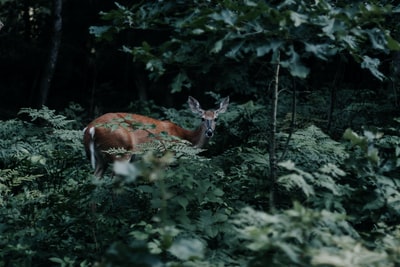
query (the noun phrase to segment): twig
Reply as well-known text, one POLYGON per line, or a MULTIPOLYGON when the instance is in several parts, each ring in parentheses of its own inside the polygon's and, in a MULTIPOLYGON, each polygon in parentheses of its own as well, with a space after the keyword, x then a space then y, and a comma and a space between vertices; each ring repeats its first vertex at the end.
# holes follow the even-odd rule
POLYGON ((294 130, 294 127, 296 115, 296 83, 294 79, 293 81, 292 100, 292 112, 289 134, 285 144, 283 152, 280 157, 278 161, 282 161, 284 158, 287 152, 289 144, 290 141, 294 130))

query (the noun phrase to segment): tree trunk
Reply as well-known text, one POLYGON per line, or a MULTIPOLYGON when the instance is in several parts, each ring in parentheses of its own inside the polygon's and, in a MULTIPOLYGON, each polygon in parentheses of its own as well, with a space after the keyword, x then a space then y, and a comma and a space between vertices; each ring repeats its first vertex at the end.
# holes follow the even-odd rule
POLYGON ((25 0, 23 3, 23 13, 22 17, 24 24, 25 29, 24 30, 24 38, 25 42, 30 42, 32 37, 32 31, 31 16, 29 13, 31 6, 31 1, 29 0, 25 0))
POLYGON ((269 207, 272 212, 275 208, 275 190, 277 175, 277 168, 276 145, 276 129, 277 121, 276 123, 277 118, 278 96, 279 83, 280 61, 280 56, 278 53, 277 59, 275 77, 275 83, 273 87, 272 98, 271 117, 270 146, 270 154, 269 152, 270 160, 270 174, 271 186, 269 200, 269 207))
POLYGON ((394 52, 392 56, 391 69, 390 84, 392 88, 394 97, 393 98, 394 104, 397 108, 400 104, 399 96, 398 94, 400 82, 400 52, 396 51, 397 52, 394 52))
POLYGON ((134 74, 133 72, 135 82, 135 86, 137 91, 138 97, 139 100, 146 101, 148 100, 147 87, 146 83, 146 79, 147 75, 143 69, 143 68, 142 64, 136 63, 134 63, 134 74))
POLYGON ((50 47, 48 56, 40 82, 39 93, 36 106, 40 107, 46 104, 48 99, 49 91, 55 68, 58 56, 61 41, 62 21, 61 13, 62 9, 62 0, 53 0, 53 15, 54 19, 53 28, 53 32, 51 38, 50 47))

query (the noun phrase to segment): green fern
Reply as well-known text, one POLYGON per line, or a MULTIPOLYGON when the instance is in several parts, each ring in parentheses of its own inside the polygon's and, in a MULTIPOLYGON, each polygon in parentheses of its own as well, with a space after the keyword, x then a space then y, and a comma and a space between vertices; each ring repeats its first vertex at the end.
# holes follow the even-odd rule
MULTIPOLYGON (((304 266, 310 266, 311 262, 318 259, 317 254, 332 251, 330 253, 347 251, 340 246, 344 239, 356 245, 359 237, 352 227, 345 221, 346 217, 341 214, 329 212, 325 210, 318 211, 307 208, 295 202, 292 208, 284 210, 277 214, 269 214, 264 212, 256 211, 251 208, 245 208, 237 215, 233 221, 240 237, 246 241, 245 245, 247 249, 254 252, 254 257, 251 261, 253 266, 266 266, 275 262, 279 262, 283 266, 297 265, 304 266)), ((357 252, 353 251, 354 255, 351 257, 358 257, 357 252)), ((365 256, 368 252, 368 249, 360 245, 366 251, 365 256)), ((371 258, 370 264, 375 261, 371 258)))
POLYGON ((52 127, 56 129, 65 128, 65 127, 73 122, 73 120, 68 120, 65 116, 58 114, 57 115, 55 110, 50 110, 48 107, 44 106, 40 109, 24 108, 22 108, 18 114, 25 114, 31 117, 32 121, 35 121, 41 119, 44 121, 48 122, 52 127))
MULTIPOLYGON (((323 164, 343 162, 348 156, 344 146, 338 142, 334 141, 317 127, 312 125, 307 128, 296 131, 292 135, 287 152, 286 157, 290 159, 296 163, 296 165, 302 166, 313 169, 317 169, 323 164)), ((283 144, 287 138, 287 134, 282 134, 280 138, 283 144)))
POLYGON ((137 150, 136 149, 135 154, 141 154, 147 151, 155 151, 159 153, 165 153, 167 150, 175 154, 177 158, 184 157, 193 157, 206 150, 198 148, 192 146, 190 142, 176 138, 172 136, 161 135, 160 137, 155 138, 150 142, 143 143, 136 146, 137 150))

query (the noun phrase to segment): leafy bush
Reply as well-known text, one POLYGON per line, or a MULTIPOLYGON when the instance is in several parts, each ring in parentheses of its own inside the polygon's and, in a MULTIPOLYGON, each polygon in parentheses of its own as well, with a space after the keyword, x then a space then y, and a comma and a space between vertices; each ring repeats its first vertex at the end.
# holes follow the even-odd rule
MULTIPOLYGON (((400 50, 400 45, 391 35, 397 31, 397 9, 390 5, 393 1, 364 1, 350 5, 343 1, 229 1, 144 1, 127 6, 116 4, 116 9, 101 13, 106 25, 91 27, 91 32, 100 39, 110 41, 121 34, 136 35, 121 45, 121 50, 146 69, 152 82, 166 81, 172 93, 185 89, 214 88, 219 92, 228 92, 242 103, 230 103, 229 110, 219 120, 218 131, 205 152, 164 136, 162 141, 143 145, 138 160, 133 163, 118 163, 114 165, 115 177, 94 178, 84 155, 82 144, 82 108, 73 104, 60 115, 45 107, 41 109, 22 109, 17 118, 0 123, 0 266, 251 266, 400 266, 400 229, 398 225, 400 211, 399 176, 400 158, 399 119, 392 120, 399 108, 387 101, 399 91, 395 87, 391 93, 383 93, 372 86, 361 90, 347 85, 338 90, 330 74, 315 70, 331 60, 354 64, 369 71, 377 80, 383 80, 386 74, 379 64, 389 59, 389 52, 400 50), (336 136, 343 133, 343 138, 334 140, 327 134, 323 124, 332 123, 336 136), (278 120, 269 118, 270 104, 277 99, 278 120), (276 66, 275 84, 270 82, 271 66, 276 66), (361 125, 394 126, 361 129, 361 125), (300 120, 288 122, 288 118, 299 114, 300 120), (288 91, 292 93, 292 100, 281 95, 288 91), (150 33, 158 38, 139 39, 150 33), (319 83, 304 82, 308 76, 319 83), (278 160, 277 169, 271 161, 275 156, 278 160), (275 95, 270 98, 270 88, 275 88, 275 95), (297 112, 294 99, 300 100, 297 112), (349 125, 355 130, 342 130, 349 125), (284 70, 279 77, 279 66, 284 70), (271 131, 278 124, 278 131, 271 131)), ((162 110, 167 118, 187 128, 194 128, 193 115, 187 110, 161 109, 150 103, 135 103, 131 108, 141 109, 146 116, 162 110)), ((215 93, 207 93, 215 100, 221 97, 215 93)))
MULTIPOLYGON (((40 110, 24 109, 20 114, 29 116, 33 121, 14 119, 1 123, 1 151, 0 254, 2 266, 37 266, 50 264, 64 266, 131 266, 137 264, 144 266, 364 266, 395 266, 400 263, 398 218, 400 213, 398 179, 400 142, 398 132, 392 128, 365 130, 362 136, 348 129, 344 134, 345 142, 333 141, 314 125, 294 132, 288 145, 285 158, 290 160, 279 163, 279 177, 275 186, 268 179, 268 143, 265 139, 265 128, 259 126, 264 116, 263 107, 249 102, 242 105, 234 104, 235 110, 229 112, 219 121, 229 137, 241 139, 241 124, 254 134, 244 137, 241 143, 230 145, 223 153, 215 152, 202 156, 205 152, 174 141, 170 144, 148 146, 154 150, 146 152, 133 164, 115 165, 116 177, 93 178, 88 163, 84 157, 80 131, 71 129, 70 125, 79 125, 78 121, 70 120, 46 108, 40 110), (277 189, 275 210, 266 211, 271 185, 277 189)), ((171 115, 179 124, 186 116, 171 115)), ((279 143, 285 146, 287 136, 282 133, 279 143)), ((168 110, 167 114, 178 114, 182 111, 168 110)), ((217 135, 215 145, 225 138, 217 135)), ((80 118, 71 111, 70 116, 80 118)))
POLYGON ((101 14, 106 25, 90 27, 91 33, 101 40, 110 41, 123 33, 160 33, 156 41, 150 38, 122 44, 122 51, 130 54, 135 62, 141 62, 149 72, 150 78, 155 80, 166 75, 172 92, 178 92, 186 88, 200 87, 205 83, 207 88, 217 83, 217 89, 232 90, 237 93, 262 96, 263 89, 268 88, 268 82, 261 79, 270 76, 269 62, 274 64, 279 56, 282 67, 294 77, 304 78, 308 76, 312 65, 306 63, 316 61, 316 66, 337 56, 353 58, 360 68, 366 69, 381 81, 385 76, 379 68, 383 55, 391 50, 400 50, 400 45, 391 35, 391 31, 395 31, 396 26, 390 19, 393 11, 399 12, 391 6, 374 1, 346 5, 346 3, 325 0, 315 2, 311 4, 307 1, 282 1, 267 3, 263 1, 224 1, 219 3, 196 1, 170 1, 138 3, 128 6, 117 4, 115 9, 101 14))

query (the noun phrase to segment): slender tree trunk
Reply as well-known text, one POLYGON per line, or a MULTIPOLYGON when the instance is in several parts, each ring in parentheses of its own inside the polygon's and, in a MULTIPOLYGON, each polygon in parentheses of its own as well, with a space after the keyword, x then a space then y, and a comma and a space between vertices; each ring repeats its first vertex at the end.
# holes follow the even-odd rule
POLYGON ((335 107, 336 99, 337 87, 340 82, 343 72, 343 71, 345 67, 342 61, 341 61, 337 64, 339 64, 337 70, 336 70, 333 82, 330 87, 330 100, 328 114, 328 116, 327 129, 325 130, 330 131, 331 129, 332 122, 333 118, 333 115, 335 107))
POLYGON ((277 169, 276 146, 276 132, 278 99, 279 80, 280 62, 280 56, 278 53, 277 59, 275 77, 275 83, 273 87, 272 97, 271 118, 270 144, 270 154, 269 152, 270 160, 270 173, 271 187, 269 199, 269 205, 271 211, 275 209, 275 190, 277 175, 277 169))
POLYGON ((148 100, 147 89, 146 81, 145 76, 146 78, 146 74, 143 70, 141 64, 137 63, 134 63, 134 74, 135 85, 137 92, 139 100, 146 101, 148 100))
POLYGON ((31 17, 29 13, 31 6, 31 1, 29 0, 25 0, 23 3, 23 14, 22 16, 25 28, 24 31, 24 40, 29 43, 32 37, 32 32, 31 17))
POLYGON ((290 141, 294 130, 296 117, 296 81, 294 77, 293 76, 293 81, 292 100, 292 111, 291 120, 288 137, 285 144, 284 149, 278 161, 282 161, 285 157, 288 150, 290 141))
POLYGON ((37 103, 37 106, 40 107, 46 104, 48 99, 49 91, 55 68, 58 56, 61 41, 62 21, 61 13, 62 9, 62 0, 53 0, 53 15, 54 19, 53 28, 53 32, 51 38, 50 48, 48 56, 46 63, 40 83, 39 92, 37 103))
POLYGON ((397 52, 393 52, 391 66, 391 75, 389 84, 390 84, 393 91, 394 99, 393 98, 394 104, 397 108, 400 104, 398 93, 400 82, 400 52, 396 51, 397 52))

